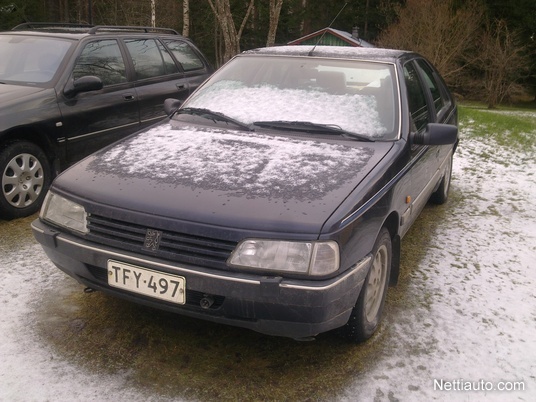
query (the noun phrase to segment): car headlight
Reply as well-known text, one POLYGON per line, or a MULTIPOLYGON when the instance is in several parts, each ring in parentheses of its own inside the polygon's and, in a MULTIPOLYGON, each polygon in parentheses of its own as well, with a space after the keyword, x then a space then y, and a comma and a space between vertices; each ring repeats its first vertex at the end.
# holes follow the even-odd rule
POLYGON ((46 196, 40 212, 40 218, 55 224, 80 233, 88 233, 87 224, 87 215, 85 210, 82 206, 63 197, 49 191, 46 196))
POLYGON ((339 269, 339 248, 337 243, 332 241, 304 242, 282 241, 255 239, 248 239, 241 242, 233 252, 228 261, 229 265, 236 267, 264 270, 274 272, 284 272, 306 274, 314 276, 321 276, 329 274, 339 269))

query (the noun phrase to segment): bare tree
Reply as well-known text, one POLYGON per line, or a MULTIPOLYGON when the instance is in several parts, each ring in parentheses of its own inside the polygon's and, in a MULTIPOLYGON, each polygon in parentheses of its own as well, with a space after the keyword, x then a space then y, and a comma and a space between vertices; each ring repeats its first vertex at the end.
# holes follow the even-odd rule
POLYGON ((365 5, 365 15, 364 30, 363 34, 364 34, 366 38, 368 34, 368 24, 369 14, 370 4, 370 0, 366 0, 365 5))
POLYGON ((494 108, 512 94, 513 90, 517 87, 517 83, 528 70, 529 64, 525 47, 519 44, 518 34, 509 30, 505 20, 497 20, 487 26, 486 30, 482 36, 480 41, 479 66, 484 72, 485 79, 484 84, 488 108, 494 108))
MULTIPOLYGON (((302 19, 300 23, 300 34, 303 35, 306 33, 305 31, 309 28, 306 26, 306 22, 304 17, 302 17, 302 19)), ((301 0, 301 4, 302 10, 304 10, 306 9, 308 5, 308 1, 306 0, 301 0)))
POLYGON ((275 39, 281 10, 283 2, 283 0, 270 0, 269 7, 270 22, 269 23, 269 29, 266 46, 273 46, 275 43, 275 39))
POLYGON ((156 25, 156 0, 151 0, 151 26, 154 28, 156 25))
POLYGON ((190 22, 190 7, 189 0, 183 0, 183 24, 182 35, 187 37, 189 36, 190 22))
POLYGON ((480 29, 484 16, 484 9, 481 3, 476 0, 470 0, 464 3, 462 7, 455 8, 455 0, 436 1, 432 0, 406 0, 406 7, 401 7, 398 12, 398 21, 390 26, 383 32, 378 41, 381 46, 415 51, 421 53, 433 63, 447 80, 461 71, 467 64, 467 55, 480 29))
POLYGON ((207 0, 218 22, 223 37, 224 49, 221 62, 225 62, 236 54, 240 52, 240 40, 244 28, 253 8, 254 0, 250 0, 246 13, 238 30, 236 28, 230 6, 230 0, 207 0))

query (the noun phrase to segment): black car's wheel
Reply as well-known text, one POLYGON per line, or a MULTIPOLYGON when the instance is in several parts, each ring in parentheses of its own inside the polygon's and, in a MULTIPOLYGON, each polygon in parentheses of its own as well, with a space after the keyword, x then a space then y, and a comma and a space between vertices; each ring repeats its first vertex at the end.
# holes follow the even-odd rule
POLYGON ((389 280, 392 255, 392 247, 390 234, 387 229, 383 228, 377 238, 373 251, 373 261, 362 288, 356 304, 352 312, 348 323, 342 328, 343 336, 353 341, 360 342, 370 338, 376 330, 380 322, 385 301, 389 280))
POLYGON ((30 215, 38 211, 51 181, 51 174, 49 162, 41 148, 32 143, 24 141, 19 141, 7 145, 0 153, 1 192, 0 197, 0 214, 3 218, 10 219, 22 217, 30 215))
POLYGON ((452 172, 452 166, 453 156, 451 155, 448 159, 444 175, 437 190, 431 195, 430 200, 432 202, 439 205, 443 204, 447 201, 449 192, 452 172))

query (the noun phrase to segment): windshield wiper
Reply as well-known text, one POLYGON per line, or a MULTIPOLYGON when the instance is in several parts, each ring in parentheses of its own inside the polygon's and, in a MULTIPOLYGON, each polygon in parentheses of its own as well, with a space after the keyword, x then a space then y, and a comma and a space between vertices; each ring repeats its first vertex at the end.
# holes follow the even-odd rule
POLYGON ((335 135, 339 135, 343 137, 369 142, 375 142, 372 138, 342 129, 340 126, 332 124, 323 124, 304 121, 259 121, 252 124, 264 128, 282 129, 307 132, 312 133, 317 133, 335 135))
POLYGON ((211 110, 203 108, 197 108, 188 107, 177 110, 177 114, 188 114, 200 116, 214 121, 219 121, 231 123, 239 127, 248 131, 254 131, 254 128, 247 124, 243 123, 228 116, 220 112, 211 111, 211 110))

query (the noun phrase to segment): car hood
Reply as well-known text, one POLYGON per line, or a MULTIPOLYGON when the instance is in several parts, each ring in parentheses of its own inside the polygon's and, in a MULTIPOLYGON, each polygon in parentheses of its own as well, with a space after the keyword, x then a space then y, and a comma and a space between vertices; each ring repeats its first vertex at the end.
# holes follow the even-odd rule
POLYGON ((351 192, 390 149, 393 144, 335 140, 331 142, 195 126, 173 127, 171 123, 166 123, 134 136, 92 155, 62 174, 55 182, 55 187, 81 199, 90 208, 122 211, 121 216, 129 211, 227 228, 277 232, 319 234, 324 223, 351 192))
POLYGON ((43 88, 28 86, 16 85, 4 84, 0 84, 0 103, 4 106, 8 104, 17 102, 19 99, 42 92, 48 89, 43 88))

